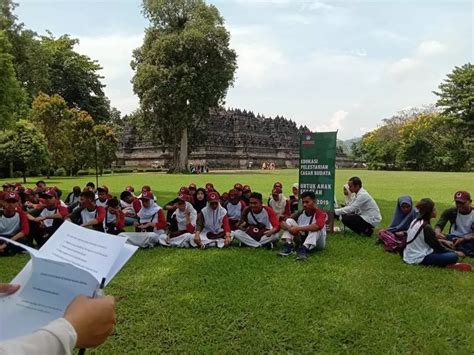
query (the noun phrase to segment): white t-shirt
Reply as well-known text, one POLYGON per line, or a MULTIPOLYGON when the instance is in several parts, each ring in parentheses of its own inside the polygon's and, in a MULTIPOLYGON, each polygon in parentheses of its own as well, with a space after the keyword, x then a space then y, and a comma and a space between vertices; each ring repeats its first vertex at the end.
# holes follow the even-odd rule
MULTIPOLYGON (((42 217, 49 217, 58 213, 58 209, 48 210, 50 209, 44 208, 40 214, 39 216, 42 217)), ((43 222, 43 224, 47 227, 51 227, 53 224, 54 219, 45 219, 43 222)))
POLYGON ((474 232, 474 210, 473 210, 468 214, 464 215, 458 212, 457 215, 455 223, 455 227, 454 229, 454 225, 449 233, 456 236, 463 236, 467 234, 472 233, 474 232))
POLYGON ((422 228, 423 222, 422 220, 414 220, 410 226, 407 232, 407 244, 404 250, 403 259, 406 263, 411 264, 420 264, 427 255, 433 253, 433 249, 425 242, 424 232, 422 229, 414 241, 413 239, 420 228, 422 228))

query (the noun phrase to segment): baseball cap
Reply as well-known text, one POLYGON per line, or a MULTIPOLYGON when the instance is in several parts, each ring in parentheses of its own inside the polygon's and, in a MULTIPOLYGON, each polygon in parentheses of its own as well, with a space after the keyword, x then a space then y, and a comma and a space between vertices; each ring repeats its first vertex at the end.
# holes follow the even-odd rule
POLYGON ((219 194, 216 192, 213 191, 209 193, 207 197, 207 201, 210 202, 218 202, 220 201, 219 194))
POLYGON ((234 189, 239 190, 243 191, 241 190, 243 190, 243 185, 239 183, 237 183, 234 185, 234 189))
POLYGON ((251 187, 248 185, 244 185, 243 188, 243 192, 251 192, 251 187))
POLYGON ((188 189, 195 189, 193 190, 197 189, 197 185, 195 183, 191 183, 191 185, 190 183, 188 189))
POLYGON ((180 194, 188 195, 189 193, 189 189, 186 187, 184 186, 180 188, 179 193, 180 194))
POLYGON ((148 185, 144 185, 141 190, 142 192, 145 191, 151 192, 151 187, 148 185))
POLYGON ((57 193, 55 189, 53 188, 47 188, 49 189, 45 189, 47 190, 43 192, 43 195, 52 196, 50 197, 55 197, 55 198, 57 197, 57 193))
POLYGON ((125 189, 125 191, 131 192, 134 192, 134 187, 129 185, 129 187, 128 185, 125 189))
POLYGON ((231 189, 228 194, 229 198, 234 198, 238 196, 238 191, 235 189, 231 189))
POLYGON ((280 182, 275 182, 273 186, 274 188, 279 187, 281 190, 282 186, 282 183, 280 182))
POLYGON ((13 201, 18 202, 20 199, 17 193, 13 192, 8 192, 10 193, 4 193, 3 199, 6 201, 11 200, 15 200, 13 201))
POLYGON ((471 201, 471 196, 469 192, 465 191, 459 191, 454 194, 454 200, 457 202, 466 203, 464 202, 471 201))
POLYGON ((144 199, 151 200, 154 198, 153 194, 149 191, 143 191, 141 195, 140 199, 144 199))
POLYGON ((99 192, 102 191, 108 194, 109 190, 107 186, 104 185, 97 188, 98 193, 99 192))
POLYGON ((29 188, 27 188, 24 192, 25 195, 31 195, 35 194, 35 191, 33 189, 29 188))

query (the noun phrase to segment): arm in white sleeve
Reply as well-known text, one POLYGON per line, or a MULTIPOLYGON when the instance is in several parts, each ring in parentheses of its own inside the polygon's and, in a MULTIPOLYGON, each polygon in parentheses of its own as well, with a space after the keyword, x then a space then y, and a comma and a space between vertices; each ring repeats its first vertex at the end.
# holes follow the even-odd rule
POLYGON ((362 206, 365 202, 367 198, 367 195, 363 194, 359 195, 357 195, 351 203, 351 204, 342 208, 337 209, 336 208, 334 212, 336 216, 344 215, 352 213, 354 213, 361 208, 359 207, 362 206))
POLYGON ((21 355, 26 354, 71 355, 77 340, 77 333, 70 323, 65 318, 59 318, 36 331, 32 334, 9 340, 4 342, 0 342, 0 355, 9 354, 21 355))

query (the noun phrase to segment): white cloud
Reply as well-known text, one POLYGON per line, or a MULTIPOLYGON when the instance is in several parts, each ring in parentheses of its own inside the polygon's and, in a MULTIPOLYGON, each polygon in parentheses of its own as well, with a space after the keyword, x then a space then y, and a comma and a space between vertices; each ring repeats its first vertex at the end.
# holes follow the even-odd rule
POLYGON ((427 40, 429 41, 424 41, 419 45, 417 49, 416 56, 422 58, 427 58, 445 53, 448 49, 449 48, 445 45, 437 41, 433 40, 427 40))
POLYGON ((335 112, 334 112, 332 116, 326 124, 313 126, 314 127, 309 127, 311 128, 318 132, 331 131, 340 131, 342 130, 344 126, 344 122, 349 114, 349 112, 343 110, 339 110, 335 112))
POLYGON ((113 35, 92 37, 88 36, 72 36, 80 39, 80 42, 75 49, 80 53, 84 54, 98 61, 103 68, 100 74, 104 76, 104 82, 106 86, 105 91, 111 102, 111 104, 124 114, 130 113, 138 107, 138 99, 133 93, 130 81, 133 76, 133 72, 130 66, 133 50, 141 46, 143 39, 143 35, 118 35, 113 35))

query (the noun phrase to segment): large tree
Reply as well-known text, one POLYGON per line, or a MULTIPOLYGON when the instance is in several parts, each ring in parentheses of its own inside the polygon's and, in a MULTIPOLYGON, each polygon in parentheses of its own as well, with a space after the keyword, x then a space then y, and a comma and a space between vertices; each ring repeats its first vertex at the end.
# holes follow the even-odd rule
POLYGON ((5 128, 11 126, 16 119, 23 113, 25 106, 25 95, 17 79, 13 64, 13 56, 10 54, 11 46, 4 32, 0 30, 0 124, 1 128, 5 128))
POLYGON ((191 134, 209 118, 210 110, 222 104, 228 89, 233 83, 236 66, 236 52, 228 47, 230 36, 224 25, 224 21, 215 6, 206 4, 203 0, 144 0, 143 5, 144 14, 150 21, 142 47, 134 51, 134 59, 131 64, 136 73, 132 81, 135 93, 139 96, 142 110, 149 129, 153 131, 156 140, 160 140, 169 148, 173 155, 170 172, 183 172, 188 170, 188 134, 191 134))

